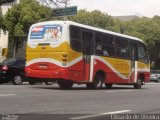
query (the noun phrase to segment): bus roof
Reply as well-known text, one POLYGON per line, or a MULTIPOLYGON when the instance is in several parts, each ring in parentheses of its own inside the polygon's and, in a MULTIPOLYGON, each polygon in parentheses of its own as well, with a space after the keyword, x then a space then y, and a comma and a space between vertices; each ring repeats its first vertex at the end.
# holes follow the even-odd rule
POLYGON ((131 36, 123 34, 122 34, 115 32, 110 31, 99 28, 94 27, 82 24, 71 21, 47 21, 38 23, 32 25, 32 27, 39 25, 44 25, 51 24, 55 23, 53 24, 61 24, 74 25, 75 26, 84 28, 92 30, 101 32, 106 33, 117 36, 130 39, 142 42, 143 44, 144 42, 142 40, 136 37, 131 36))

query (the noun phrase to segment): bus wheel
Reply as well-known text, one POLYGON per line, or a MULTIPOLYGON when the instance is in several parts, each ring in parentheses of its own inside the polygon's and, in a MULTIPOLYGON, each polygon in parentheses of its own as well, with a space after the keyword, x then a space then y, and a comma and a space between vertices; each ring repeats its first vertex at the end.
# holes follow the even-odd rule
POLYGON ((92 84, 93 84, 93 88, 96 89, 101 89, 103 84, 104 78, 102 74, 97 74, 94 79, 94 80, 92 84))
POLYGON ((60 88, 64 89, 68 89, 72 88, 73 84, 73 82, 69 81, 65 80, 67 81, 63 80, 59 80, 57 81, 59 86, 60 86, 60 88))
POLYGON ((134 88, 137 89, 141 89, 142 85, 142 80, 140 79, 138 79, 136 84, 134 84, 134 88))
POLYGON ((107 89, 111 89, 113 84, 109 84, 105 83, 105 85, 107 89))

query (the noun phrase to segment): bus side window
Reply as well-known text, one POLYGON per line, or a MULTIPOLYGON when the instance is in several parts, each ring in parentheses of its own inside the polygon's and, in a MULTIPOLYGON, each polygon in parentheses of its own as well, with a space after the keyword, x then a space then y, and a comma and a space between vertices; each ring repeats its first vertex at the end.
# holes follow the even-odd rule
POLYGON ((116 37, 116 57, 123 58, 124 59, 128 59, 129 58, 129 54, 128 41, 127 39, 119 37, 116 37))
POLYGON ((70 33, 71 45, 72 49, 78 52, 80 52, 82 48, 81 34, 80 28, 76 27, 72 27, 71 25, 70 29, 70 33))
POLYGON ((103 55, 105 56, 109 56, 110 55, 109 52, 108 48, 104 46, 103 51, 103 55))
POLYGON ((116 48, 116 56, 121 58, 128 59, 129 54, 128 49, 129 48, 116 48))
POLYGON ((112 44, 113 40, 113 36, 109 35, 110 34, 101 33, 97 32, 95 36, 96 48, 95 46, 96 50, 95 48, 95 54, 103 56, 114 56, 114 48, 112 44))
POLYGON ((97 44, 96 47, 96 54, 100 55, 104 54, 103 53, 102 45, 97 44))
POLYGON ((92 46, 93 40, 93 34, 90 32, 82 31, 82 50, 84 54, 88 55, 92 54, 92 50, 93 44, 92 46))
POLYGON ((137 44, 135 43, 130 42, 129 45, 129 59, 133 61, 133 60, 136 61, 137 59, 137 44))
POLYGON ((145 47, 141 45, 139 45, 138 48, 138 60, 144 62, 144 63, 148 63, 148 57, 146 53, 145 47))

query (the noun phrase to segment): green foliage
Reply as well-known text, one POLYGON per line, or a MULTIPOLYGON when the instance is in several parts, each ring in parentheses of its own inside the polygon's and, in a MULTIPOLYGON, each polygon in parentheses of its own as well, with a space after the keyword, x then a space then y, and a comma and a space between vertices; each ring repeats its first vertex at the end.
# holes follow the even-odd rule
POLYGON ((28 34, 29 28, 31 25, 37 22, 48 20, 51 18, 51 10, 48 8, 41 5, 35 0, 21 0, 20 4, 16 5, 9 10, 5 16, 4 20, 4 24, 6 28, 9 32, 10 36, 12 36, 12 38, 10 39, 19 38, 17 39, 22 38, 28 34))
POLYGON ((2 11, 0 7, 0 30, 2 28, 3 20, 2 11))
POLYGON ((84 10, 81 10, 77 13, 78 14, 72 17, 69 17, 69 21, 70 20, 80 23, 96 27, 109 30, 120 32, 120 26, 121 22, 105 13, 103 13, 97 10, 95 10, 91 12, 89 12, 83 9, 84 10))
POLYGON ((158 43, 160 43, 160 17, 156 16, 158 17, 151 18, 147 18, 145 17, 133 20, 125 23, 125 34, 131 35, 137 37, 141 39, 146 43, 147 47, 148 50, 150 55, 151 61, 153 61, 157 58, 159 57, 160 53, 160 51, 157 51, 160 47, 158 43))
POLYGON ((38 22, 49 20, 51 19, 51 9, 41 5, 35 0, 21 0, 20 3, 14 6, 10 9, 9 10, 4 17, 3 24, 3 30, 7 30, 9 33, 9 52, 10 50, 9 55, 10 57, 15 56, 15 50, 22 46, 23 41, 27 39, 28 32, 31 25, 38 22))

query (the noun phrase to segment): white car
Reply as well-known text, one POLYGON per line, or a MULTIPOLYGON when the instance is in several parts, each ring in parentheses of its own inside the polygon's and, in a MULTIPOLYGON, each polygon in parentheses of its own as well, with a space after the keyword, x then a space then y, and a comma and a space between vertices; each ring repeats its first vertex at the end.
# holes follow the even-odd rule
POLYGON ((151 81, 156 82, 160 82, 160 71, 158 70, 151 70, 150 81, 153 82, 151 81))

